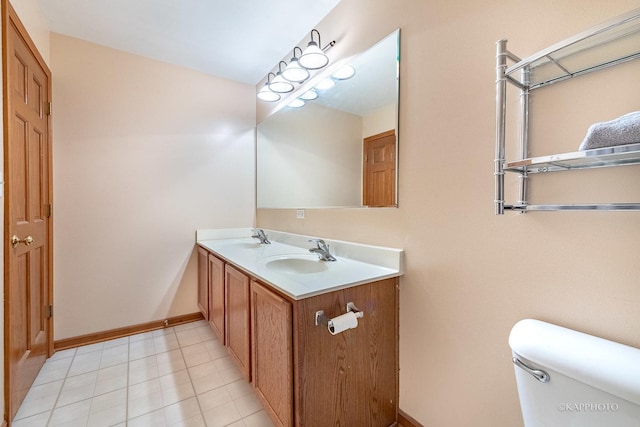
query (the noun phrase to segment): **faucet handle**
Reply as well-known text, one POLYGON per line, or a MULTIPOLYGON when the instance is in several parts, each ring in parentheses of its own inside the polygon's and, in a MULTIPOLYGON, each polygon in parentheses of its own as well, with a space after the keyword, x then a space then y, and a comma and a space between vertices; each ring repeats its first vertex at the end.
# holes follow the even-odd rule
POLYGON ((324 240, 320 239, 309 239, 309 242, 316 242, 316 248, 309 249, 310 252, 317 253, 322 261, 336 261, 336 259, 330 252, 329 247, 324 240))
POLYGON ((265 233, 263 229, 257 228, 253 229, 253 231, 255 234, 250 237, 259 239, 261 244, 268 244, 272 243, 268 240, 268 236, 265 233))
POLYGON ((328 247, 323 239, 310 239, 307 241, 314 243, 316 243, 317 247, 321 249, 325 249, 328 248, 328 247))

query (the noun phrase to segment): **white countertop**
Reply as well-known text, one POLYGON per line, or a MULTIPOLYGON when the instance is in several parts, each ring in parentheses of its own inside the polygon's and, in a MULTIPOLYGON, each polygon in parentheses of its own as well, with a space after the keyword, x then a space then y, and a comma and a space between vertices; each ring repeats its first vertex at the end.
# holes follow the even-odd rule
POLYGON ((225 260, 239 267, 255 277, 281 291, 292 298, 297 300, 362 284, 402 275, 402 250, 347 242, 324 239, 337 261, 319 261, 317 255, 307 251, 315 245, 307 241, 316 237, 298 235, 270 230, 264 230, 272 244, 259 244, 258 240, 250 237, 253 229, 225 229, 223 230, 198 230, 196 239, 198 244, 225 260), (269 261, 285 258, 292 256, 317 261, 324 270, 319 272, 303 273, 293 273, 274 269, 266 266, 269 261))

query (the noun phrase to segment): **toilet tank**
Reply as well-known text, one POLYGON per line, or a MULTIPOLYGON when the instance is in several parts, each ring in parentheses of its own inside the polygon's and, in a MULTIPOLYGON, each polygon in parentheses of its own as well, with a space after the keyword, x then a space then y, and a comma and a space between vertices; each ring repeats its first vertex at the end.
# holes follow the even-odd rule
POLYGON ((526 319, 518 322, 511 331, 509 341, 512 352, 519 398, 525 427, 640 427, 640 349, 632 347, 533 319, 526 319))

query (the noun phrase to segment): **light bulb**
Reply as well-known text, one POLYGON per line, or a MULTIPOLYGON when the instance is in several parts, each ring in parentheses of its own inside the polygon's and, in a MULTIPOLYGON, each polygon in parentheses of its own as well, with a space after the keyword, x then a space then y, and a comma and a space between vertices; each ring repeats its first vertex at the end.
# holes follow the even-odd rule
POLYGON ((318 94, 315 89, 311 88, 300 96, 299 98, 305 100, 313 100, 317 98, 318 98, 318 94))
POLYGON ((354 67, 350 65, 345 65, 332 74, 332 77, 339 80, 344 80, 352 78, 355 75, 356 71, 354 67))
POLYGON ((294 108, 299 108, 305 105, 305 102, 302 100, 298 98, 289 103, 288 106, 294 108))
POLYGON ((266 83, 265 86, 257 92, 257 97, 261 100, 269 102, 273 102, 277 101, 281 99, 281 97, 278 93, 271 91, 266 83))
POLYGON ((309 78, 310 74, 308 70, 300 66, 298 58, 293 57, 281 75, 287 80, 291 82, 295 82, 299 83, 304 81, 309 78))
POLYGON ((294 90, 293 84, 289 82, 283 77, 281 72, 278 72, 276 76, 273 81, 269 84, 269 89, 275 92, 280 93, 286 93, 290 92, 294 90))
POLYGON ((315 87, 315 89, 320 90, 327 90, 332 88, 335 84, 334 80, 330 78, 326 78, 318 83, 315 87))
POLYGON ((302 54, 299 59, 299 64, 304 68, 313 70, 322 68, 328 64, 329 59, 319 47, 315 41, 310 41, 307 47, 302 54))

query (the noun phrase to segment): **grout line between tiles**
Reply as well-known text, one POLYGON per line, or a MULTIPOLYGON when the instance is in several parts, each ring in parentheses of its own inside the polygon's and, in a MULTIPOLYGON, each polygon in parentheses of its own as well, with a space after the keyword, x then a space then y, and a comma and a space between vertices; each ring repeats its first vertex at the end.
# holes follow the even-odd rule
POLYGON ((127 338, 127 351, 126 372, 126 376, 125 409, 125 425, 129 424, 128 423, 129 417, 129 381, 130 369, 129 360, 130 354, 131 340, 127 338))
POLYGON ((176 332, 176 339, 178 343, 178 347, 182 358, 185 364, 185 368, 194 392, 194 395, 200 414, 205 425, 207 424, 205 419, 204 412, 202 409, 199 397, 194 384, 189 367, 186 362, 186 359, 183 352, 183 346, 181 345, 176 332))
POLYGON ((52 408, 49 414, 46 425, 48 426, 50 424, 53 417, 53 414, 56 408, 61 395, 65 385, 74 362, 77 355, 77 348, 73 354, 71 362, 68 367, 59 390, 52 408))
MULTIPOLYGON (((162 404, 163 404, 162 409, 162 417, 164 421, 165 426, 168 425, 167 418, 165 410, 166 406, 164 404, 164 395, 160 395, 163 401, 162 404)), ((157 362, 157 350, 155 340, 156 337, 152 336, 153 343, 154 347, 154 352, 156 355, 156 364, 157 362)), ((171 333, 174 337, 175 335, 176 342, 178 342, 177 335, 175 332, 175 328, 171 326, 171 333)), ((159 377, 157 378, 160 378, 160 373, 158 367, 158 373, 159 377)), ((161 336, 166 337, 167 335, 168 334, 164 334, 161 336)), ((161 394, 162 394, 162 386, 161 388, 161 394)), ((183 357, 182 354, 181 352, 181 357, 183 357)))
MULTIPOLYGON (((64 370, 64 377, 60 378, 61 384, 54 401, 53 406, 48 412, 45 425, 48 426, 52 423, 54 419, 53 415, 55 410, 60 409, 58 405, 61 401, 62 394, 65 387, 70 379, 76 377, 76 375, 70 376, 74 363, 79 360, 83 360, 82 355, 91 353, 92 352, 78 354, 77 347, 70 358, 70 363, 64 370)), ((176 329, 172 327, 161 336, 166 337, 173 337, 168 340, 175 339, 180 356, 184 365, 189 380, 202 422, 206 425, 206 420, 204 411, 196 389, 194 379, 191 371, 187 365, 184 349, 190 345, 183 346, 178 339, 176 329)), ((125 380, 126 378, 125 393, 125 421, 121 425, 128 425, 131 412, 129 406, 131 372, 130 368, 131 360, 132 343, 129 338, 126 343, 127 349, 127 360, 123 363, 126 367, 125 380)), ((88 416, 91 417, 95 394, 99 390, 98 381, 102 363, 105 357, 105 348, 103 347, 99 350, 95 350, 101 352, 99 359, 98 368, 93 371, 83 372, 79 375, 83 375, 95 371, 95 381, 92 387, 91 397, 66 404, 61 408, 90 399, 89 412, 88 416)), ((260 409, 245 415, 238 409, 236 402, 237 398, 231 397, 231 402, 240 416, 240 418, 233 423, 240 421, 244 422, 245 419, 259 412, 260 409)), ((151 336, 153 344, 153 354, 157 363, 158 349, 155 340, 156 336, 151 336)), ((165 411, 167 407, 172 405, 165 405, 162 401, 162 417, 165 423, 167 423, 167 415, 165 411)), ((196 332, 199 336, 202 344, 210 340, 205 336, 200 334, 200 331, 196 330, 196 332)), ((227 389, 229 385, 236 381, 227 384, 224 380, 221 386, 227 389)), ((161 353, 167 353, 174 350, 168 350, 163 346, 161 353)), ((212 362, 217 372, 219 372, 214 359, 209 360, 212 362)), ((121 390, 121 388, 116 388, 118 389, 99 394, 101 395, 115 391, 121 390)), ((29 415, 29 417, 41 414, 48 411, 43 411, 35 414, 29 415)), ((180 400, 174 404, 186 401, 190 398, 180 400)), ((149 413, 138 415, 141 416, 148 415, 154 411, 147 412, 149 413)), ((119 365, 119 364, 102 368, 105 369, 119 365)), ((217 341, 217 338, 213 338, 212 341, 217 341)), ((176 374, 176 372, 171 372, 170 375, 176 374)), ((184 328, 181 330, 186 330, 191 328, 184 328)), ((191 327, 197 328, 195 324, 191 327)), ((205 347, 204 351, 208 351, 205 347)), ((210 359, 212 354, 209 354, 210 359)), ((158 379, 160 377, 158 372, 158 379)))

